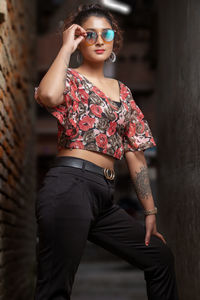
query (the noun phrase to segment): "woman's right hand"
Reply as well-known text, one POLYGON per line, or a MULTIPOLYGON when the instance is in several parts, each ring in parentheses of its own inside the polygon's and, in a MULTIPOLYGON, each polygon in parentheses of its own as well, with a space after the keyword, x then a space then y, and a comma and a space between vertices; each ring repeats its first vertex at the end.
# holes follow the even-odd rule
POLYGON ((63 46, 66 46, 71 52, 71 54, 75 51, 80 42, 85 38, 87 34, 84 28, 77 24, 72 24, 71 26, 66 29, 63 33, 63 46), (77 38, 75 37, 78 36, 77 38))

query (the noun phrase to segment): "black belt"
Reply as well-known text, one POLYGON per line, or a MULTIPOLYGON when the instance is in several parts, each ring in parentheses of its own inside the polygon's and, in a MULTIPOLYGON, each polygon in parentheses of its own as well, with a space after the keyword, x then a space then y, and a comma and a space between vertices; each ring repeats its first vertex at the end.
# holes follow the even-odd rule
POLYGON ((101 167, 89 161, 77 157, 65 156, 56 156, 55 160, 52 162, 50 167, 63 166, 69 166, 82 169, 84 168, 86 170, 96 173, 100 174, 106 177, 107 179, 114 180, 115 176, 115 171, 111 169, 101 167))

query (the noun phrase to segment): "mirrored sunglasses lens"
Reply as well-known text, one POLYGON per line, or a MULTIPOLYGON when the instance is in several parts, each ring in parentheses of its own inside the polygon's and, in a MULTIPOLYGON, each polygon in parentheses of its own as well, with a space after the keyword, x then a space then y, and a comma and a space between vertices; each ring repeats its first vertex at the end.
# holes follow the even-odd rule
POLYGON ((87 32, 86 41, 90 44, 91 44, 95 43, 96 39, 96 33, 94 32, 87 32))
POLYGON ((103 37, 106 41, 112 41, 114 38, 114 30, 107 30, 102 33, 103 37))

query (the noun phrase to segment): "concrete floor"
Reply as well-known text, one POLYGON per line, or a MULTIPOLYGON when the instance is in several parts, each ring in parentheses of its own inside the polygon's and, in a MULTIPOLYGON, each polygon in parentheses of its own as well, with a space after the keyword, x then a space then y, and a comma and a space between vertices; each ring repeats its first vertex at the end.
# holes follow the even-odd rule
POLYGON ((87 248, 84 256, 79 266, 74 283, 72 294, 72 300, 142 300, 147 300, 145 282, 143 272, 138 269, 134 268, 124 261, 115 257, 111 254, 96 246, 97 245, 90 244, 87 248), (89 256, 93 259, 88 259, 88 256, 89 256), (93 256, 90 256, 93 252, 93 256), (96 260, 94 255, 96 254, 96 260))

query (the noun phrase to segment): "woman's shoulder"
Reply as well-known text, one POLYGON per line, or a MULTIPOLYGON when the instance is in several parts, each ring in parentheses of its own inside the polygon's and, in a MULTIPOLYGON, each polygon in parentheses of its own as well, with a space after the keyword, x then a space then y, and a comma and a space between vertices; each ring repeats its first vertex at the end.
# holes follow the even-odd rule
POLYGON ((124 81, 121 81, 121 79, 109 77, 107 77, 109 81, 108 80, 108 84, 110 80, 110 86, 111 88, 115 88, 118 84, 120 88, 120 94, 123 99, 127 101, 128 104, 129 100, 134 100, 133 97, 132 91, 133 92, 124 81))
POLYGON ((130 89, 126 83, 120 79, 116 78, 109 77, 105 77, 109 79, 111 83, 114 82, 112 83, 117 82, 119 82, 122 86, 123 84, 123 87, 129 90, 130 90, 130 89))
POLYGON ((73 77, 76 76, 74 77, 79 77, 80 75, 79 71, 74 68, 68 67, 67 70, 67 74, 68 74, 73 77))
POLYGON ((118 82, 118 84, 122 87, 120 88, 124 91, 127 91, 129 94, 131 91, 127 84, 123 81, 121 79, 109 77, 105 77, 108 79, 108 84, 110 81, 111 86, 116 86, 118 82))

